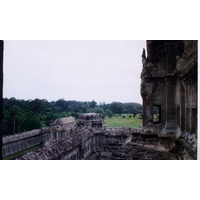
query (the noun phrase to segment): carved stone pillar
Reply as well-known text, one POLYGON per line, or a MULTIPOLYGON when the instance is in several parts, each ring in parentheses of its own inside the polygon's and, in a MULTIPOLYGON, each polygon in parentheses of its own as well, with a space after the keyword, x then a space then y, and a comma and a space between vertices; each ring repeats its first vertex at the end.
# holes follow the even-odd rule
POLYGON ((144 132, 147 133, 154 134, 155 131, 153 127, 153 97, 155 90, 155 83, 150 79, 152 78, 147 78, 149 79, 143 79, 141 86, 141 93, 143 100, 143 122, 144 132))
POLYGON ((50 140, 53 140, 54 139, 53 134, 54 136, 54 132, 55 131, 51 130, 50 135, 50 140))
POLYGON ((176 136, 176 137, 180 136, 181 132, 176 120, 177 119, 176 114, 176 81, 173 75, 167 75, 165 79, 166 83, 166 119, 165 126, 162 132, 162 135, 165 136, 176 136))

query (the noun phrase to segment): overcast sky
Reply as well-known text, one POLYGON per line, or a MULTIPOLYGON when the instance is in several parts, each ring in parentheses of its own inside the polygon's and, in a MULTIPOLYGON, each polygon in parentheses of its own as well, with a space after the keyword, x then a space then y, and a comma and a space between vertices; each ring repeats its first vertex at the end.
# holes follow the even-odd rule
POLYGON ((36 41, 35 40, 15 41, 4 41, 4 97, 14 97, 18 99, 47 99, 48 101, 57 100, 63 98, 67 100, 89 101, 94 100, 98 102, 102 102, 109 103, 114 101, 125 102, 133 102, 142 103, 140 92, 140 76, 142 68, 141 58, 142 50, 146 45, 145 41, 140 41, 136 40, 130 41, 125 40, 123 41, 91 41, 66 41, 56 40, 48 41, 44 40, 36 41))

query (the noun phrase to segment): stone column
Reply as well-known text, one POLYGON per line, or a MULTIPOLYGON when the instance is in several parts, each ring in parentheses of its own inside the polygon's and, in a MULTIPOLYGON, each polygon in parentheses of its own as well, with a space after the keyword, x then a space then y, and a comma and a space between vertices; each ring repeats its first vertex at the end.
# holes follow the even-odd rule
POLYGON ((50 135, 50 140, 53 140, 54 139, 53 134, 54 136, 54 132, 55 131, 51 130, 50 135))
POLYGON ((177 137, 181 134, 179 126, 177 125, 176 116, 176 81, 174 76, 172 75, 167 75, 165 79, 166 83, 166 118, 165 127, 162 132, 163 137, 164 136, 168 136, 177 137))

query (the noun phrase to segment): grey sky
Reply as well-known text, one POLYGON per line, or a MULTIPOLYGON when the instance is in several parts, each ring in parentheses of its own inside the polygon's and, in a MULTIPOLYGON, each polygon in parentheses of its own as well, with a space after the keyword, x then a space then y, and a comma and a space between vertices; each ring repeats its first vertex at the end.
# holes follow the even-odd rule
POLYGON ((11 41, 5 41, 4 54, 4 97, 14 97, 18 99, 33 99, 37 98, 50 100, 56 100, 63 98, 66 100, 72 100, 89 101, 94 100, 98 102, 104 102, 109 103, 114 101, 125 102, 136 102, 141 103, 142 101, 140 94, 140 75, 142 68, 141 58, 142 50, 146 45, 144 41, 139 41, 135 40, 129 41, 100 41, 60 41, 62 40, 42 41, 29 40, 23 41, 11 41))

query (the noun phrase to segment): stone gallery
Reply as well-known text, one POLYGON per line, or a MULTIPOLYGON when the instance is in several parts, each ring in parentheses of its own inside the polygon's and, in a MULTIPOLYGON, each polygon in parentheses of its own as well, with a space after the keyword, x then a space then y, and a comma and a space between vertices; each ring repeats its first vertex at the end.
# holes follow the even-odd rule
POLYGON ((143 124, 145 133, 156 134, 162 137, 167 137, 183 139, 182 141, 189 143, 195 150, 197 147, 197 73, 197 41, 147 41, 147 57, 144 49, 143 51, 142 58, 143 68, 141 76, 142 81, 141 86, 141 93, 143 100, 143 124))
POLYGON ((19 156, 15 156, 14 159, 21 160, 118 160, 166 160, 197 159, 197 41, 159 41, 149 40, 147 43, 147 53, 144 48, 142 55, 142 62, 143 66, 141 76, 141 95, 143 99, 143 128, 138 129, 134 128, 112 128, 104 125, 102 114, 92 113, 80 114, 78 121, 71 117, 58 119, 52 123, 49 127, 38 130, 34 130, 20 134, 3 137, 3 156, 6 157, 29 149, 38 146, 35 150, 29 151, 19 156))

